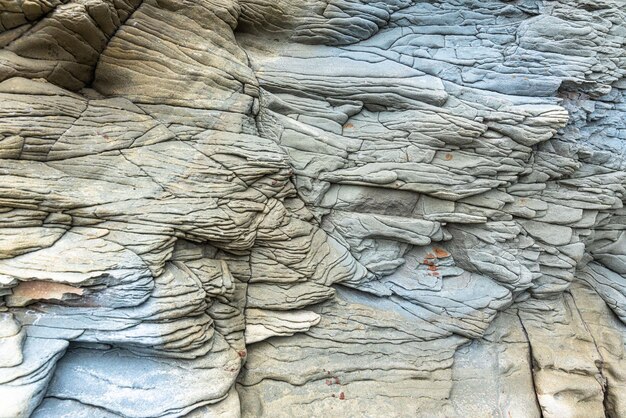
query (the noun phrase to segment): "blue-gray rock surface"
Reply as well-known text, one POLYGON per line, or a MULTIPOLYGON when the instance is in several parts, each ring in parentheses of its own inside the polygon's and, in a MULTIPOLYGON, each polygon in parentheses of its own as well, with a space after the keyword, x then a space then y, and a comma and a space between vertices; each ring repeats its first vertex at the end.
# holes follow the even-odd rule
POLYGON ((108 417, 547 417, 626 417, 626 11, 624 0, 0 0, 0 418, 108 417))

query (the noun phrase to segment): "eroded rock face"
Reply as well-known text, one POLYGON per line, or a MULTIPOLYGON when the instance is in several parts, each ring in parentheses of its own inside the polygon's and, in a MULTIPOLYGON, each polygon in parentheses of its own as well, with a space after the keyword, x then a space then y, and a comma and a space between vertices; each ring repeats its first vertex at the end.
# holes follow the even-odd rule
POLYGON ((312 0, 0 0, 0 417, 222 417, 365 416, 626 417, 626 7, 621 0, 428 1, 312 0))

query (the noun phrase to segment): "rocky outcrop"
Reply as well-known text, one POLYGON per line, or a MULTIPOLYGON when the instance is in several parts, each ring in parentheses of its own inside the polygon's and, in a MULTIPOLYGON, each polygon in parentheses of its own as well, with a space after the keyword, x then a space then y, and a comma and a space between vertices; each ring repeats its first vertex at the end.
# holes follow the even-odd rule
POLYGON ((516 1, 222 0, 8 0, 0 5, 0 417, 100 416, 105 417, 369 416, 626 417, 626 121, 626 9, 621 1, 516 1))

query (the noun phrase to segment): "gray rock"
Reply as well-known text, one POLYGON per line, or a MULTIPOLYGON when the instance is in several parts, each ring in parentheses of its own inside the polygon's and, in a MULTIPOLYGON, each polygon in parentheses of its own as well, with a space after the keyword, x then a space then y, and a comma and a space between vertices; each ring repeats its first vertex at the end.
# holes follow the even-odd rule
POLYGON ((526 1, 290 0, 5 0, 0 9, 0 416, 248 417, 257 416, 545 416, 626 417, 624 365, 626 282, 626 11, 621 0, 526 1))

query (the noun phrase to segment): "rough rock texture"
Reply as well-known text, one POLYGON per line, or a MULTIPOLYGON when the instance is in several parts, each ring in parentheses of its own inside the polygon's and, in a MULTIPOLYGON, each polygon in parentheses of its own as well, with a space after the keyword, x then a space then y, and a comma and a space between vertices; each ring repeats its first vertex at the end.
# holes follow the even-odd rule
POLYGON ((626 3, 622 0, 0 0, 0 417, 375 417, 626 417, 626 133, 626 3))

